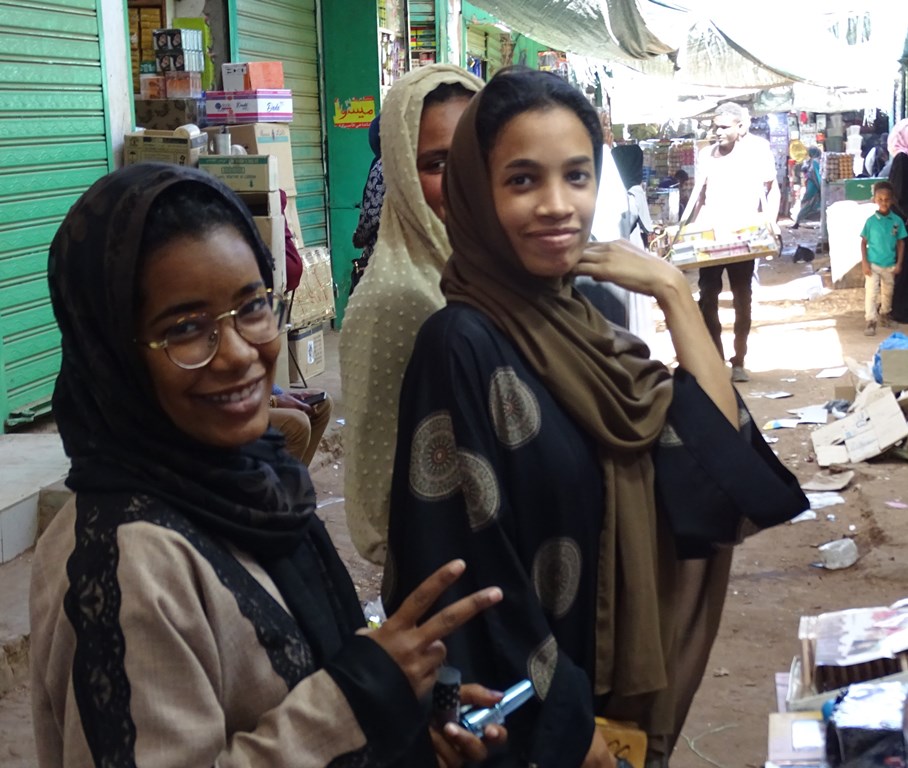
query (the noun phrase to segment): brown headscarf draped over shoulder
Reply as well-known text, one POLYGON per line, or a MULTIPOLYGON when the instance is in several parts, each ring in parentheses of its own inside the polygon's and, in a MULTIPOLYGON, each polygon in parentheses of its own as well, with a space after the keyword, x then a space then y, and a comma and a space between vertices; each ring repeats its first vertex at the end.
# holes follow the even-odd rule
MULTIPOLYGON (((501 72, 471 103, 459 123, 447 163, 444 184, 447 229, 453 252, 442 278, 442 289, 448 301, 470 304, 485 313, 512 341, 560 404, 597 441, 606 489, 598 574, 595 692, 630 696, 662 690, 667 684, 664 647, 672 627, 660 602, 660 546, 657 535, 652 466, 649 450, 660 435, 672 396, 671 376, 660 362, 648 359, 647 347, 636 337, 610 324, 573 286, 571 277, 553 280, 535 277, 524 270, 496 216, 489 176, 477 133, 477 115, 513 86, 526 90, 526 83, 496 87, 496 81, 519 76, 501 72)), ((549 98, 531 109, 574 106, 549 98)), ((549 77, 548 73, 520 73, 520 79, 549 77)))

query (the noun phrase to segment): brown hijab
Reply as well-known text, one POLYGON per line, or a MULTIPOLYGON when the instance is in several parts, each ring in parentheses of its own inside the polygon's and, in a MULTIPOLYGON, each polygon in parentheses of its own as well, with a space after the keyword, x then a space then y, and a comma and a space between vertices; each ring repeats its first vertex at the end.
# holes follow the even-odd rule
POLYGON ((597 592, 595 693, 631 696, 658 691, 667 687, 666 662, 671 626, 660 618, 669 612, 660 603, 660 580, 669 576, 659 570, 663 543, 657 535, 652 463, 649 450, 660 435, 672 396, 671 376, 661 363, 649 359, 647 347, 636 337, 612 325, 572 286, 572 278, 542 279, 525 272, 496 216, 488 172, 476 132, 476 119, 488 91, 483 91, 470 105, 458 125, 448 159, 444 183, 447 231, 453 251, 443 274, 442 289, 448 301, 464 302, 484 312, 512 341, 560 404, 597 441, 606 489, 603 527, 600 542, 597 592))

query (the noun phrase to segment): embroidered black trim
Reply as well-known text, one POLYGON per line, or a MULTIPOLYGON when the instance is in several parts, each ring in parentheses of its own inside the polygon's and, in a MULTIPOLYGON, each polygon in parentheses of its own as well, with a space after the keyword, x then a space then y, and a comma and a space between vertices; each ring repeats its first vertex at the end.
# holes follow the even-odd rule
POLYGON ((78 503, 75 528, 75 546, 66 566, 70 586, 64 598, 64 610, 77 635, 73 669, 73 685, 86 739, 96 764, 111 768, 134 767, 136 732, 129 705, 131 689, 125 668, 125 640, 119 621, 122 596, 117 578, 118 557, 117 526, 133 522, 146 522, 172 530, 182 536, 209 562, 223 586, 231 592, 241 613, 254 627, 256 635, 274 670, 290 689, 316 670, 312 652, 295 621, 230 553, 183 517, 152 497, 138 495, 125 498, 122 506, 105 502, 105 509, 120 509, 116 516, 106 515, 100 507, 78 503))

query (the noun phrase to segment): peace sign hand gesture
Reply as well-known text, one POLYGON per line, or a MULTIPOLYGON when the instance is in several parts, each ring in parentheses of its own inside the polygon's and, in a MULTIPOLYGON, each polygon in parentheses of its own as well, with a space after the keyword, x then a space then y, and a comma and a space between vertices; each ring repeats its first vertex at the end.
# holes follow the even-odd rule
POLYGON ((419 625, 420 620, 446 589, 460 577, 465 569, 465 561, 457 559, 444 565, 427 578, 404 600, 399 609, 378 628, 359 631, 376 642, 394 659, 408 679, 417 698, 427 695, 434 685, 437 670, 444 660, 446 652, 442 639, 481 612, 500 601, 503 596, 501 589, 496 587, 482 589, 446 607, 419 625))

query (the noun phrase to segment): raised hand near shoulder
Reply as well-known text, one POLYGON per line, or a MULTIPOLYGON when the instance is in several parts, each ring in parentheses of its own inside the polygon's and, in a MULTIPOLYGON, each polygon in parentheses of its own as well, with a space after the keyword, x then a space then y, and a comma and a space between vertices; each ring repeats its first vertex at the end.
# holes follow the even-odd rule
POLYGON ((591 243, 586 247, 582 256, 575 269, 576 274, 589 276, 596 280, 610 282, 634 292, 655 297, 660 302, 667 294, 676 293, 682 286, 689 293, 682 273, 666 261, 638 248, 626 240, 591 243))

